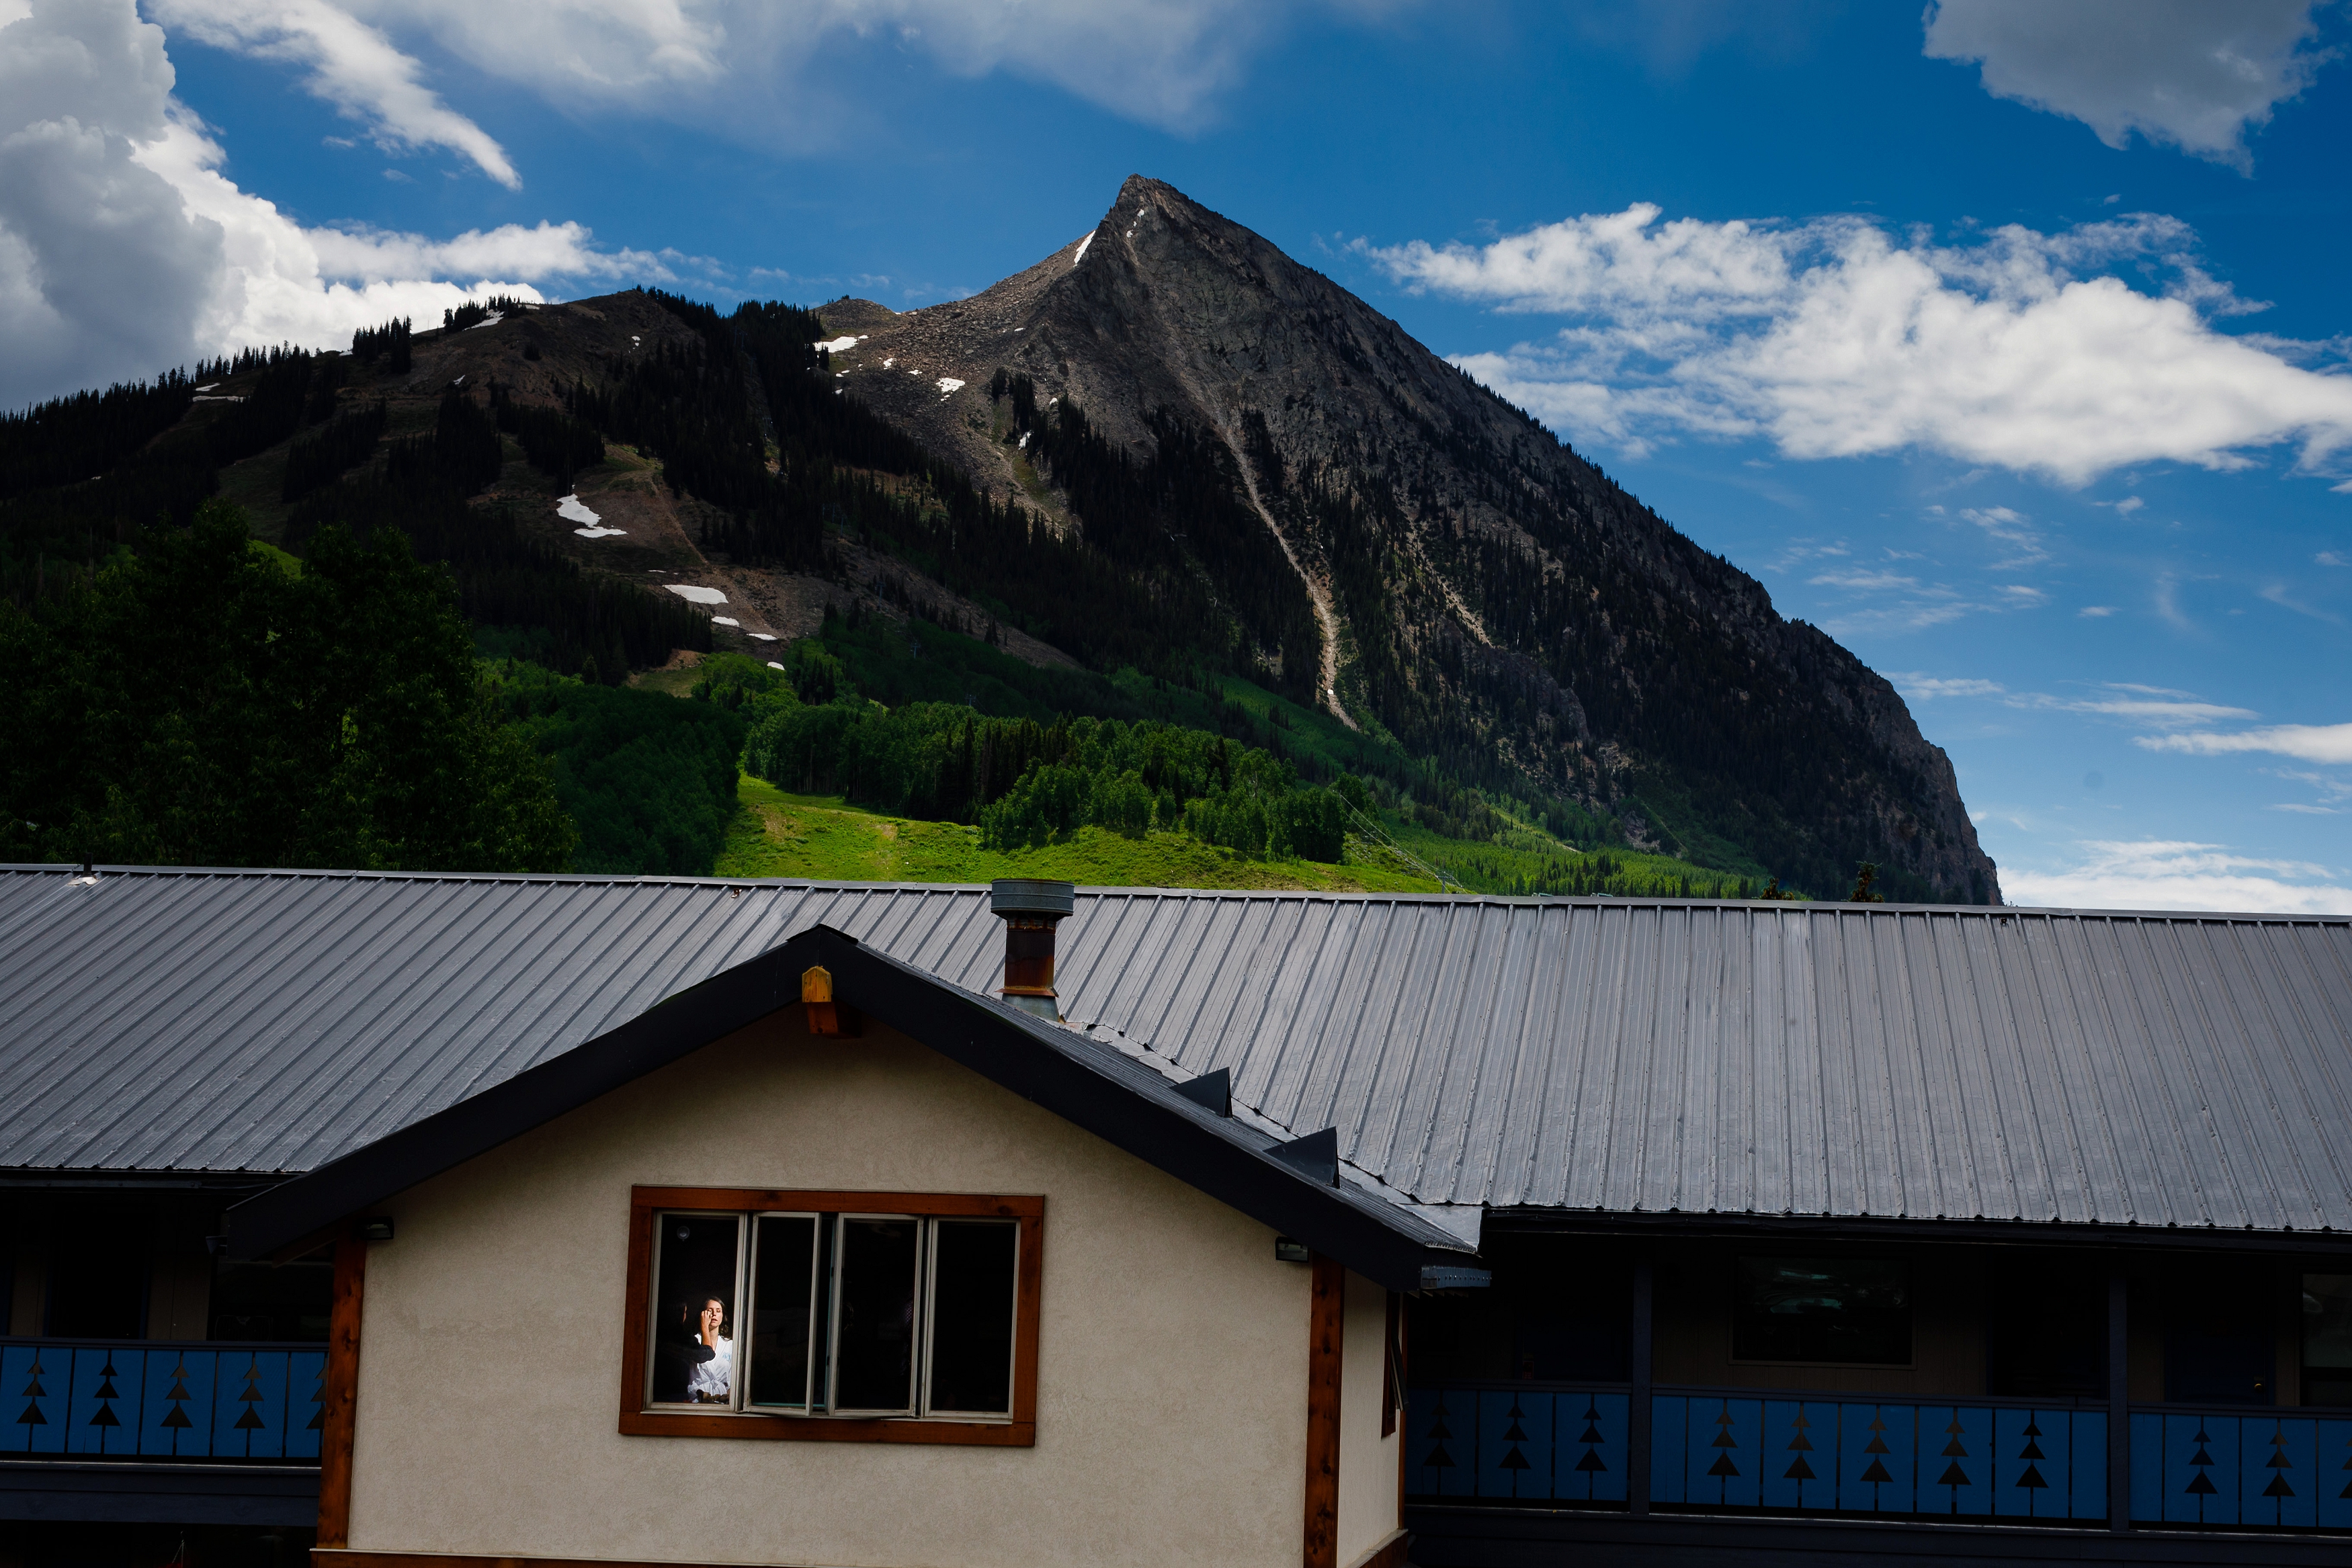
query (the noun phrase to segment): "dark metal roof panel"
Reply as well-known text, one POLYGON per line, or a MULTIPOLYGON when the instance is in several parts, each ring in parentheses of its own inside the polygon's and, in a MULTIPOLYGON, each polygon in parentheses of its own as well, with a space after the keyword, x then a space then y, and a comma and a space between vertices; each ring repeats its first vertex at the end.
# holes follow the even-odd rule
MULTIPOLYGON (((1243 1112, 1277 1131, 1339 1127, 1342 1155, 1361 1178, 1422 1203, 1654 1212, 1968 1218, 2273 1230, 2352 1229, 2352 922, 2342 919, 1626 901, 1545 901, 1092 889, 1061 931, 1064 1010, 1093 1037, 1178 1077, 1229 1068, 1243 1112)), ((961 988, 986 994, 1001 966, 1001 930, 980 888, 249 872, 105 872, 90 883, 56 868, 0 869, 0 1166, 272 1172, 306 1170, 542 1061, 821 922, 961 988)))

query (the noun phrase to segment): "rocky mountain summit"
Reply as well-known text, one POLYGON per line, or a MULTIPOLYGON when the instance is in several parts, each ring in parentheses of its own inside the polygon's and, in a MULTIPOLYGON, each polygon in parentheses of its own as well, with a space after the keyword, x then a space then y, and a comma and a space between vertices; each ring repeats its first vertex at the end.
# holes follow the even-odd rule
POLYGON ((1894 898, 1995 903, 2000 894, 1943 751, 1927 742, 1895 689, 1817 628, 1780 616, 1760 583, 1687 539, 1543 427, 1441 360, 1346 289, 1162 183, 1131 177, 1095 230, 971 298, 905 313, 849 298, 821 308, 835 384, 959 466, 982 490, 1025 496, 1065 534, 1178 590, 1190 579, 1231 623, 1238 654, 1267 682, 1469 778, 1506 778, 1612 814, 1634 844, 1659 843, 1704 862, 1765 867, 1819 894, 1836 896, 1866 859, 1894 898))

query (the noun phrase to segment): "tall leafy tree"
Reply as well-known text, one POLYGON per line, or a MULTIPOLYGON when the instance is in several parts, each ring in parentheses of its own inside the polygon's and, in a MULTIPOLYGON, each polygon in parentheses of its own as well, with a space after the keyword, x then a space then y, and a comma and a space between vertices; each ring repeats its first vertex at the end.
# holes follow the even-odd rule
POLYGON ((320 531, 302 563, 252 544, 242 509, 215 499, 186 530, 154 529, 104 567, 91 585, 26 611, 0 603, 0 661, 16 674, 0 694, 0 856, 10 860, 461 871, 553 871, 564 866, 577 838, 536 749, 498 723, 478 688, 471 641, 446 570, 416 561, 398 530, 380 528, 362 539, 334 527, 320 531))

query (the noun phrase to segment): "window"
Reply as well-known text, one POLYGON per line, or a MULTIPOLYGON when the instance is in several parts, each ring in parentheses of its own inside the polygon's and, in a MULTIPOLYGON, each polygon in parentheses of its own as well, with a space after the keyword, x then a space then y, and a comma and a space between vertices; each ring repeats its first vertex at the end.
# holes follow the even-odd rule
POLYGON ((1985 1276, 1987 1392, 1997 1396, 2043 1398, 2103 1396, 2107 1391, 2107 1279, 2105 1260, 2084 1260, 2036 1249, 1996 1255, 1985 1276))
POLYGON ((61 1207, 53 1218, 44 1333, 63 1338, 133 1339, 144 1337, 149 1293, 149 1255, 156 1222, 148 1212, 105 1205, 61 1207))
POLYGON ((2305 1405, 2352 1406, 2352 1275, 2305 1274, 2302 1279, 2302 1399, 2305 1405))
POLYGON ((1043 1199, 1030 1197, 640 1188, 634 1193, 629 1339, 625 1355, 622 1430, 627 1433, 850 1440, 1026 1444, 1034 1440, 1037 1284, 1041 1272, 1043 1199))
POLYGON ((2273 1331, 2278 1309, 2279 1277, 2267 1267, 2213 1268, 2182 1265, 2167 1283, 2163 1302, 2166 1398, 2170 1401, 2199 1404, 2267 1405, 2273 1404, 2274 1353, 2273 1331))
POLYGON ((1907 1266, 1901 1260, 1880 1258, 1745 1257, 1737 1260, 1732 1354, 1735 1360, 1907 1366, 1912 1357, 1907 1266))

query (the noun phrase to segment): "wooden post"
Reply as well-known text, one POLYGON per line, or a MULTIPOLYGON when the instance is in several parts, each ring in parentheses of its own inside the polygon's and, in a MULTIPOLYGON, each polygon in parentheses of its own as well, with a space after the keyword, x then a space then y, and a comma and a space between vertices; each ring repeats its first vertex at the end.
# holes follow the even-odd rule
POLYGON ((1629 1390, 1627 1475, 1629 1512, 1639 1516, 1649 1513, 1650 1490, 1654 1320, 1654 1263, 1646 1247, 1635 1257, 1629 1340, 1629 1390))
POLYGON ((367 1244, 347 1228, 335 1243, 332 1296, 323 1393, 317 1546, 343 1549, 348 1542, 362 1299, 367 1244))
POLYGON ((2130 1529, 2130 1512, 2128 1279, 2120 1259, 2112 1265, 2108 1284, 2108 1500, 2111 1532, 2121 1533, 2130 1529))
POLYGON ((1338 1517, 1342 1360, 1344 1347, 1346 1271, 1340 1263, 1318 1254, 1311 1260, 1310 1327, 1306 1456, 1304 1568, 1338 1568, 1338 1517))

